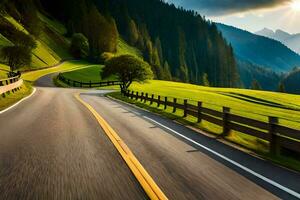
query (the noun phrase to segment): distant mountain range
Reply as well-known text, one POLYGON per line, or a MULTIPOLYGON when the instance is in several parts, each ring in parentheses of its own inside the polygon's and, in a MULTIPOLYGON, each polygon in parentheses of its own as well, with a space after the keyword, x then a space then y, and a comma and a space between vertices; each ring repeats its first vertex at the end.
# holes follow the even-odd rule
MULTIPOLYGON (((292 70, 295 66, 300 66, 300 56, 289 48, 280 42, 270 38, 262 36, 257 35, 234 27, 222 24, 217 24, 218 29, 220 30, 225 38, 232 46, 237 59, 242 61, 251 63, 257 66, 265 68, 270 69, 275 72, 288 72, 292 70)), ((285 34, 277 34, 285 38, 285 34)), ((272 33, 269 31, 264 31, 267 32, 272 33)))
POLYGON ((299 54, 300 54, 300 33, 296 34, 291 34, 282 30, 278 29, 279 30, 274 31, 270 29, 265 28, 255 33, 258 35, 264 36, 281 42, 294 51, 299 54))

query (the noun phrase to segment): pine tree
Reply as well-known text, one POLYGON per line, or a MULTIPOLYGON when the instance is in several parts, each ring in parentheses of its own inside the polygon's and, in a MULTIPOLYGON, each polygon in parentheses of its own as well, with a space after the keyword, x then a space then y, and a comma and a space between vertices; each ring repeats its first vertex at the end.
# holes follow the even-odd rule
POLYGON ((137 29, 135 21, 131 19, 129 22, 128 27, 128 38, 129 42, 131 45, 135 45, 137 42, 139 38, 139 36, 138 29, 137 29))
POLYGON ((252 83, 251 88, 253 90, 261 90, 262 89, 258 81, 254 79, 252 83))
POLYGON ((164 69, 164 76, 163 80, 170 80, 168 81, 172 80, 172 75, 171 74, 169 65, 167 61, 165 61, 163 71, 164 69))
POLYGON ((202 82, 203 86, 209 87, 210 86, 207 73, 204 73, 202 77, 202 82))
POLYGON ((278 92, 285 93, 286 92, 284 83, 282 82, 284 81, 281 81, 278 86, 278 92))

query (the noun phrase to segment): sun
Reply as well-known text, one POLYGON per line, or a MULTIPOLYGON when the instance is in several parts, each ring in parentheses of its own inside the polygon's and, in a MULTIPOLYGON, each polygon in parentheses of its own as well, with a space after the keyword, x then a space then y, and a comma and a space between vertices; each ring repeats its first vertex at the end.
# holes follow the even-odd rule
POLYGON ((291 4, 291 8, 295 11, 300 11, 300 1, 298 0, 297 0, 292 3, 291 4))

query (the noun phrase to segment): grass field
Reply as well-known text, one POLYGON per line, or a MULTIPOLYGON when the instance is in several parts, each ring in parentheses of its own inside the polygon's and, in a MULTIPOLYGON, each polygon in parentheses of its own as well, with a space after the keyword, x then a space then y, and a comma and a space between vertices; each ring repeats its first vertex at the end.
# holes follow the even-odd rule
POLYGON ((63 76, 66 78, 73 80, 79 80, 83 82, 90 82, 88 81, 97 82, 101 81, 101 78, 100 73, 102 72, 103 66, 101 65, 95 65, 87 68, 74 71, 68 72, 63 73, 63 76))
POLYGON ((164 81, 157 81, 153 80, 145 84, 134 83, 129 89, 141 92, 146 92, 150 94, 156 94, 158 95, 177 98, 183 101, 183 99, 188 99, 191 103, 196 105, 198 100, 199 101, 203 102, 203 106, 206 107, 221 111, 223 106, 230 107, 232 112, 247 117, 257 119, 263 121, 267 121, 269 116, 280 117, 280 123, 290 127, 292 127, 300 129, 300 95, 296 95, 273 92, 249 90, 243 89, 221 88, 204 87, 196 85, 164 81))
MULTIPOLYGON (((205 87, 189 84, 164 81, 156 81, 154 80, 144 84, 135 83, 129 88, 130 90, 152 94, 161 95, 162 98, 167 97, 172 101, 172 97, 177 98, 179 103, 183 103, 183 99, 188 99, 189 103, 197 105, 197 101, 203 102, 203 106, 211 109, 222 111, 222 106, 231 107, 231 112, 242 116, 267 122, 269 116, 279 117, 279 123, 285 126, 297 129, 300 129, 300 96, 273 92, 259 91, 238 89, 216 88, 205 87)), ((222 128, 218 126, 205 121, 198 123, 194 117, 188 116, 187 118, 183 118, 183 111, 178 111, 173 115, 171 107, 166 110, 163 110, 163 106, 157 108, 156 104, 151 105, 132 102, 152 111, 158 112, 180 121, 217 135, 222 133, 222 128)), ((237 144, 258 152, 266 154, 268 153, 268 142, 262 140, 248 135, 232 131, 227 139, 237 144)))

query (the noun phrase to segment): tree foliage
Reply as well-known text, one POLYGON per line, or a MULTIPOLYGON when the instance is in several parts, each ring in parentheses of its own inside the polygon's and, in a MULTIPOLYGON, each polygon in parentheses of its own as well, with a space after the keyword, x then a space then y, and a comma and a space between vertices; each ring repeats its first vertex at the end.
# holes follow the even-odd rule
POLYGON ((1 56, 6 62, 10 68, 11 71, 14 71, 20 68, 21 67, 28 65, 31 63, 31 50, 25 47, 19 46, 8 46, 1 49, 1 56))
POLYGON ((141 59, 130 55, 123 55, 121 56, 112 58, 107 62, 103 72, 103 77, 108 77, 112 75, 116 75, 123 84, 120 86, 122 91, 126 91, 133 81, 137 81, 141 82, 153 78, 153 73, 149 64, 141 59))
POLYGON ((89 48, 89 44, 87 38, 81 33, 77 33, 73 34, 70 47, 70 51, 73 56, 78 59, 86 57, 88 53, 89 48))

